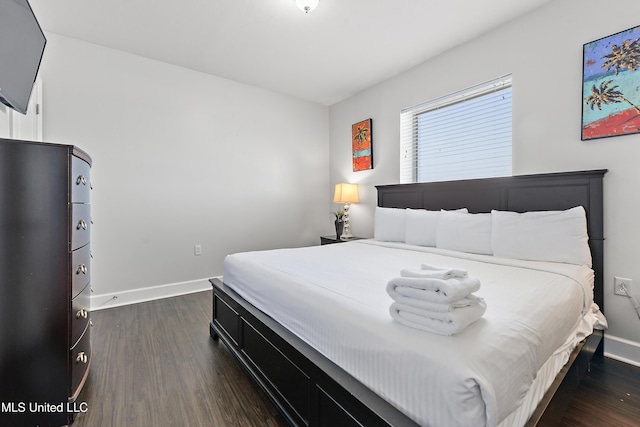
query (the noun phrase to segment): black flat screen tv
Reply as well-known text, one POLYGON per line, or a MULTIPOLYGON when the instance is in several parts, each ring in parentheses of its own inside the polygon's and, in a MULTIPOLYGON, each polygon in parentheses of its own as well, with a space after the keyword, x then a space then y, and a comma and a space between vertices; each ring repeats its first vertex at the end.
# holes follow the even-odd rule
POLYGON ((27 0, 0 0, 0 102, 25 115, 33 87, 40 65, 46 43, 46 39, 30 5, 27 0))

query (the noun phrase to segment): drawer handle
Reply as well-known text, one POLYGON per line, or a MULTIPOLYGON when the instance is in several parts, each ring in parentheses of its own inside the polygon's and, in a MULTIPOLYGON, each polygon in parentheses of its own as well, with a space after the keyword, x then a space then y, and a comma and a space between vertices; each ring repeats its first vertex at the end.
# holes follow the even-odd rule
POLYGON ((84 264, 80 264, 77 268, 76 273, 78 275, 82 273, 82 274, 86 274, 87 272, 87 268, 84 264))
POLYGON ((86 364, 88 360, 88 358, 85 352, 79 352, 76 358, 76 363, 81 363, 86 364))
POLYGON ((88 314, 87 310, 83 309, 80 309, 76 314, 76 318, 78 319, 82 318, 87 319, 88 315, 88 314))
POLYGON ((79 175, 76 180, 76 185, 81 185, 79 184, 86 185, 87 183, 87 181, 84 175, 79 175))
POLYGON ((87 229, 87 224, 84 220, 80 220, 77 225, 76 228, 78 230, 82 229, 85 230, 87 229))

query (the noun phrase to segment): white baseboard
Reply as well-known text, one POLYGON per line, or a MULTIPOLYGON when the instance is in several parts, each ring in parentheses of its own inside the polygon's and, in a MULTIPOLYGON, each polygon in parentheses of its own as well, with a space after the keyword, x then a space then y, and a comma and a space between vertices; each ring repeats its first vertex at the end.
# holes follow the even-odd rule
POLYGON ((188 294, 213 289, 208 278, 196 280, 137 289, 107 294, 95 295, 91 295, 91 310, 94 311, 126 305, 133 304, 188 294))
POLYGON ((604 340, 604 355, 607 357, 640 367, 640 343, 609 335, 605 331, 604 340))

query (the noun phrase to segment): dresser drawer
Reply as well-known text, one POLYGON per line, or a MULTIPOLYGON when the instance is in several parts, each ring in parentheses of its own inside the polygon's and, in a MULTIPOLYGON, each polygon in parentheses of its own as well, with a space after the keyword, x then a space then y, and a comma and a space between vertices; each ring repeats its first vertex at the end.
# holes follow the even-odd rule
POLYGON ((69 352, 69 364, 71 372, 70 395, 70 400, 74 400, 77 396, 83 383, 86 378, 91 359, 90 325, 87 324, 81 339, 69 352))
POLYGON ((71 347, 75 346, 82 335, 89 321, 90 315, 90 301, 91 287, 89 283, 84 289, 84 290, 73 299, 71 304, 72 308, 70 315, 71 333, 71 347))
POLYGON ((90 165, 78 157, 71 156, 71 203, 89 203, 90 199, 90 165))
POLYGON ((90 237, 91 222, 90 209, 91 204, 76 204, 71 204, 72 214, 72 219, 71 223, 72 227, 71 234, 71 247, 73 251, 89 243, 90 237))
POLYGON ((71 274, 72 278, 72 293, 71 298, 75 298, 88 284, 90 280, 90 244, 88 244, 72 252, 71 274))

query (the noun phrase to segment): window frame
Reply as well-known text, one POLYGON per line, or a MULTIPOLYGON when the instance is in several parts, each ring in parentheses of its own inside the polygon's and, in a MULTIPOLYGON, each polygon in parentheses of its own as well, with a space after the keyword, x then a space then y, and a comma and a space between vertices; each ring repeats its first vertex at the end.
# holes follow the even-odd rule
MULTIPOLYGON (((432 111, 440 110, 447 107, 475 100, 480 97, 496 93, 513 87, 513 81, 511 73, 500 77, 465 89, 460 91, 437 98, 402 110, 400 116, 400 183, 429 182, 447 180, 453 180, 449 178, 418 181, 419 175, 419 150, 420 144, 418 132, 419 128, 418 121, 419 116, 432 111)), ((509 172, 501 173, 481 174, 476 177, 512 176, 512 151, 511 149, 508 162, 503 164, 503 168, 509 167, 509 172)), ((512 115, 513 109, 511 101, 508 116, 511 121, 509 141, 509 146, 512 147, 512 115)), ((464 176, 458 179, 469 179, 464 176)))

